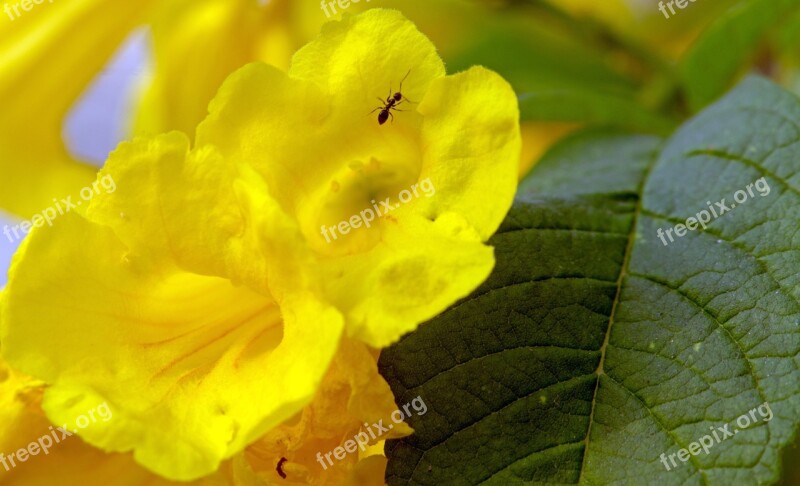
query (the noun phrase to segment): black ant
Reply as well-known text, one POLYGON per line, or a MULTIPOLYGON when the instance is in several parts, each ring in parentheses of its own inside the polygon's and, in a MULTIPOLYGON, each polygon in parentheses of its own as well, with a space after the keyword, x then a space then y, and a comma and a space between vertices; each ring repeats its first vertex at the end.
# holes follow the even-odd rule
POLYGON ((370 113, 380 110, 378 121, 381 126, 391 117, 392 121, 394 120, 393 114, 391 112, 392 110, 397 111, 408 111, 406 110, 400 110, 396 107, 403 101, 414 102, 405 98, 404 100, 402 93, 402 87, 403 83, 410 73, 410 69, 401 81, 399 91, 392 94, 391 86, 390 88, 389 95, 385 101, 379 97, 378 99, 381 103, 385 103, 385 105, 377 108, 370 113))
POLYGON ((276 470, 280 476, 284 479, 288 478, 287 477, 287 475, 283 470, 283 464, 289 461, 284 457, 282 457, 279 461, 277 465, 276 470))

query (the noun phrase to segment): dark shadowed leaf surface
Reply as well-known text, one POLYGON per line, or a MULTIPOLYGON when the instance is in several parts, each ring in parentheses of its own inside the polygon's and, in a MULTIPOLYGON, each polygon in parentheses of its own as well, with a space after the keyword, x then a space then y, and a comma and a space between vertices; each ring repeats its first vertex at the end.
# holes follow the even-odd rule
POLYGON ((388 484, 656 484, 669 485, 770 483, 778 478, 780 449, 791 440, 800 416, 798 381, 800 269, 800 101, 764 79, 752 78, 676 132, 669 140, 594 131, 574 136, 556 146, 521 186, 518 200, 493 240, 498 264, 491 277, 473 294, 382 353, 380 367, 401 405, 420 395, 429 407, 427 414, 410 418, 415 435, 387 443, 388 484), (736 418, 767 402, 774 417, 767 421, 757 411, 755 423, 683 462, 668 471, 660 461, 728 423, 736 430, 736 418), (763 177, 766 185, 750 186, 753 195, 712 222, 665 245, 657 235, 725 198, 725 205, 732 206, 734 194, 763 177))

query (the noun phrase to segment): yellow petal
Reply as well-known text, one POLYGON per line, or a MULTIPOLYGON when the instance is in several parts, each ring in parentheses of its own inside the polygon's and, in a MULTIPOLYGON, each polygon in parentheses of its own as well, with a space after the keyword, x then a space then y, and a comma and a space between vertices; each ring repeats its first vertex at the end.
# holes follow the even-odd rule
MULTIPOLYGON (((6 425, 0 431, 0 484, 7 486, 50 486, 54 484, 79 484, 87 486, 105 486, 111 484, 123 486, 162 486, 184 484, 161 479, 135 463, 131 454, 107 454, 86 444, 77 434, 61 439, 62 435, 46 417, 41 407, 44 384, 9 368, 0 358, 0 422, 6 425), (23 461, 19 460, 19 452, 22 448, 28 450, 29 454, 23 461)), ((220 486, 234 484, 231 464, 227 464, 218 473, 190 484, 197 486, 220 486)), ((250 482, 242 484, 257 484, 250 482)))
POLYGON ((517 183, 517 164, 521 149, 517 98, 510 85, 498 75, 484 68, 476 67, 462 73, 437 80, 432 86, 419 108, 425 119, 422 129, 422 144, 426 150, 423 175, 436 182, 437 194, 434 207, 440 212, 459 211, 479 233, 484 240, 489 238, 496 230, 512 203, 517 183), (513 165, 508 160, 516 161, 513 165))
POLYGON ((196 126, 206 116, 208 103, 213 97, 220 85, 229 74, 248 62, 255 60, 261 27, 261 19, 271 14, 251 0, 182 0, 160 3, 153 13, 153 19, 151 27, 155 61, 155 71, 153 80, 139 109, 137 133, 159 133, 172 130, 180 130, 186 133, 193 133, 196 126))
POLYGON ((433 45, 396 11, 376 9, 325 25, 322 36, 296 53, 288 76, 260 63, 247 66, 228 78, 210 107, 210 115, 198 129, 197 145, 214 145, 225 159, 253 165, 286 216, 294 219, 305 242, 293 240, 295 258, 301 259, 308 279, 324 282, 325 296, 347 315, 348 334, 380 347, 392 342, 476 287, 488 274, 494 262, 489 248, 482 245, 500 224, 513 199, 521 147, 516 96, 510 86, 497 75, 480 67, 447 78, 433 45), (367 112, 375 103, 368 100, 392 82, 397 90, 404 75, 403 96, 421 101, 418 110, 397 114, 397 124, 382 126, 367 112), (388 197, 399 209, 350 234, 332 234, 327 231, 374 207, 388 197), (402 191, 414 189, 415 197, 405 206, 396 202, 402 191), (416 191, 425 181, 435 190, 430 194, 416 191))
POLYGON ((384 98, 399 90, 411 100, 419 101, 431 82, 445 74, 444 64, 438 55, 435 46, 410 22, 397 10, 372 9, 356 16, 344 14, 343 21, 326 23, 321 36, 300 49, 293 57, 289 73, 291 77, 312 82, 328 93, 334 114, 349 117, 351 122, 364 117, 365 112, 376 105, 375 97, 384 98), (408 73, 401 91, 399 84, 408 73))
POLYGON ((44 408, 55 422, 73 423, 87 409, 107 401, 115 419, 86 427, 81 436, 88 442, 107 451, 135 451, 136 461, 168 479, 191 480, 213 472, 220 463, 299 410, 310 400, 337 346, 342 324, 340 314, 305 294, 289 295, 280 303, 219 278, 198 276, 164 265, 156 266, 131 254, 110 230, 72 214, 64 216, 50 231, 33 231, 22 247, 11 273, 1 327, 5 355, 13 365, 54 385, 47 390, 44 408), (298 352, 311 347, 314 353, 298 361, 298 352))
POLYGON ((390 389, 377 370, 377 358, 366 346, 356 341, 344 339, 341 346, 312 403, 297 416, 264 436, 247 450, 246 456, 249 462, 267 484, 276 486, 284 484, 337 485, 368 477, 371 481, 359 484, 382 484, 385 461, 376 461, 367 455, 369 445, 382 444, 384 440, 408 435, 412 430, 403 422, 391 422, 391 414, 397 409, 390 389), (355 437, 360 433, 363 447, 348 446, 352 452, 343 449, 347 440, 356 443, 355 437), (380 436, 380 429, 374 426, 379 420, 385 429, 391 424, 391 431, 380 436), (279 461, 286 478, 280 477, 277 468, 279 461), (372 428, 375 439, 368 434, 368 428, 372 428), (341 448, 336 457, 333 454, 336 448, 341 448))
POLYGON ((342 486, 384 486, 386 483, 384 479, 386 469, 388 461, 385 457, 376 455, 368 457, 360 461, 355 467, 353 471, 342 484, 342 486))
POLYGON ((268 296, 268 264, 262 252, 262 230, 280 231, 284 228, 262 228, 270 214, 269 221, 281 221, 264 186, 263 181, 246 166, 222 159, 215 147, 205 146, 190 153, 188 138, 178 131, 152 138, 143 138, 121 144, 111 156, 98 178, 115 190, 102 192, 91 200, 87 213, 92 220, 110 227, 134 255, 146 257, 153 264, 168 264, 172 262, 190 272, 227 278, 236 283, 244 283, 268 296))
POLYGON ((398 216, 395 223, 388 223, 382 234, 382 242, 368 253, 335 259, 324 263, 321 270, 328 294, 347 314, 348 334, 375 347, 387 346, 415 328, 417 324, 433 317, 458 299, 465 296, 487 278, 494 265, 493 249, 482 243, 474 229, 459 215, 453 212, 440 214, 434 222, 419 215, 398 216))
POLYGON ((6 4, 12 11, 0 24, 0 98, 4 101, 0 113, 0 208, 26 218, 51 205, 53 197, 66 197, 93 180, 96 169, 71 160, 61 139, 62 125, 67 112, 131 29, 139 22, 153 0, 121 3, 109 0, 72 0, 38 4, 30 12, 19 9, 20 17, 13 13, 13 3, 6 4))

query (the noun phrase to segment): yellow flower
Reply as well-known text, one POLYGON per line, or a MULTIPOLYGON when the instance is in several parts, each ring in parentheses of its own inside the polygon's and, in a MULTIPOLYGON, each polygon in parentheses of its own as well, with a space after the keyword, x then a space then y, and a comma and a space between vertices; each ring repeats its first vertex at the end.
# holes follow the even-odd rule
MULTIPOLYGON (((88 206, 59 218, 52 228, 35 228, 15 256, 2 304, 0 335, 4 356, 12 366, 47 383, 43 407, 53 422, 70 422, 100 403, 110 404, 115 419, 86 427, 83 440, 108 452, 133 451, 136 462, 168 479, 191 480, 212 473, 224 461, 291 419, 314 400, 330 365, 351 339, 376 348, 390 344, 471 291, 487 277, 494 263, 492 249, 484 244, 499 225, 514 198, 520 143, 516 97, 507 82, 482 67, 447 77, 433 45, 397 11, 373 10, 326 25, 321 36, 295 54, 288 74, 262 64, 247 65, 225 81, 191 147, 187 135, 176 132, 123 144, 113 153, 99 177, 113 177, 117 191, 96 196, 88 206), (378 125, 376 113, 366 116, 408 72, 402 93, 406 99, 392 124, 378 125), (327 242, 321 226, 338 228, 339 236, 327 242), (374 209, 374 218, 366 228, 366 209, 374 209)), ((323 405, 326 421, 334 420, 332 405, 323 405)), ((307 440, 321 439, 313 431, 307 440)))
MULTIPOLYGON (((391 392, 377 373, 376 356, 359 343, 345 340, 313 401, 298 416, 277 428, 222 465, 217 473, 189 483, 175 482, 159 478, 135 463, 131 454, 105 453, 86 444, 74 435, 61 440, 61 435, 47 419, 40 406, 45 384, 10 369, 0 358, 0 422, 6 424, 0 437, 0 485, 49 486, 53 484, 79 484, 87 486, 104 486, 110 484, 161 486, 180 484, 194 486, 306 484, 323 485, 351 484, 361 486, 382 485, 386 459, 379 455, 367 457, 359 462, 359 454, 348 456, 346 461, 336 464, 336 468, 323 467, 317 463, 316 455, 340 446, 338 438, 352 436, 363 423, 387 417, 394 409, 391 392), (20 461, 16 455, 21 448, 37 453, 20 461), (279 477, 276 465, 280 457, 288 461, 281 467, 287 478, 279 477)), ((383 439, 405 434, 410 430, 399 423, 392 435, 387 434, 383 439)), ((384 446, 382 440, 372 448, 384 446)))

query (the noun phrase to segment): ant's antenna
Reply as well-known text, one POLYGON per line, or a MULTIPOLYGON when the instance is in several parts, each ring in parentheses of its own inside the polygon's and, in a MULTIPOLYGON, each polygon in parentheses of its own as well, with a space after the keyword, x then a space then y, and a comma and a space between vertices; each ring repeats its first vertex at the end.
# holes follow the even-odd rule
POLYGON ((402 92, 402 87, 403 83, 409 75, 411 71, 411 69, 409 69, 409 70, 402 80, 401 79, 400 88, 400 92, 402 92))
MULTIPOLYGON (((402 94, 402 87, 403 83, 409 75, 411 71, 411 69, 409 69, 409 70, 402 80, 400 84, 400 91, 402 94)), ((411 100, 406 97, 404 97, 405 100, 413 104, 419 104, 416 102, 411 100)))

